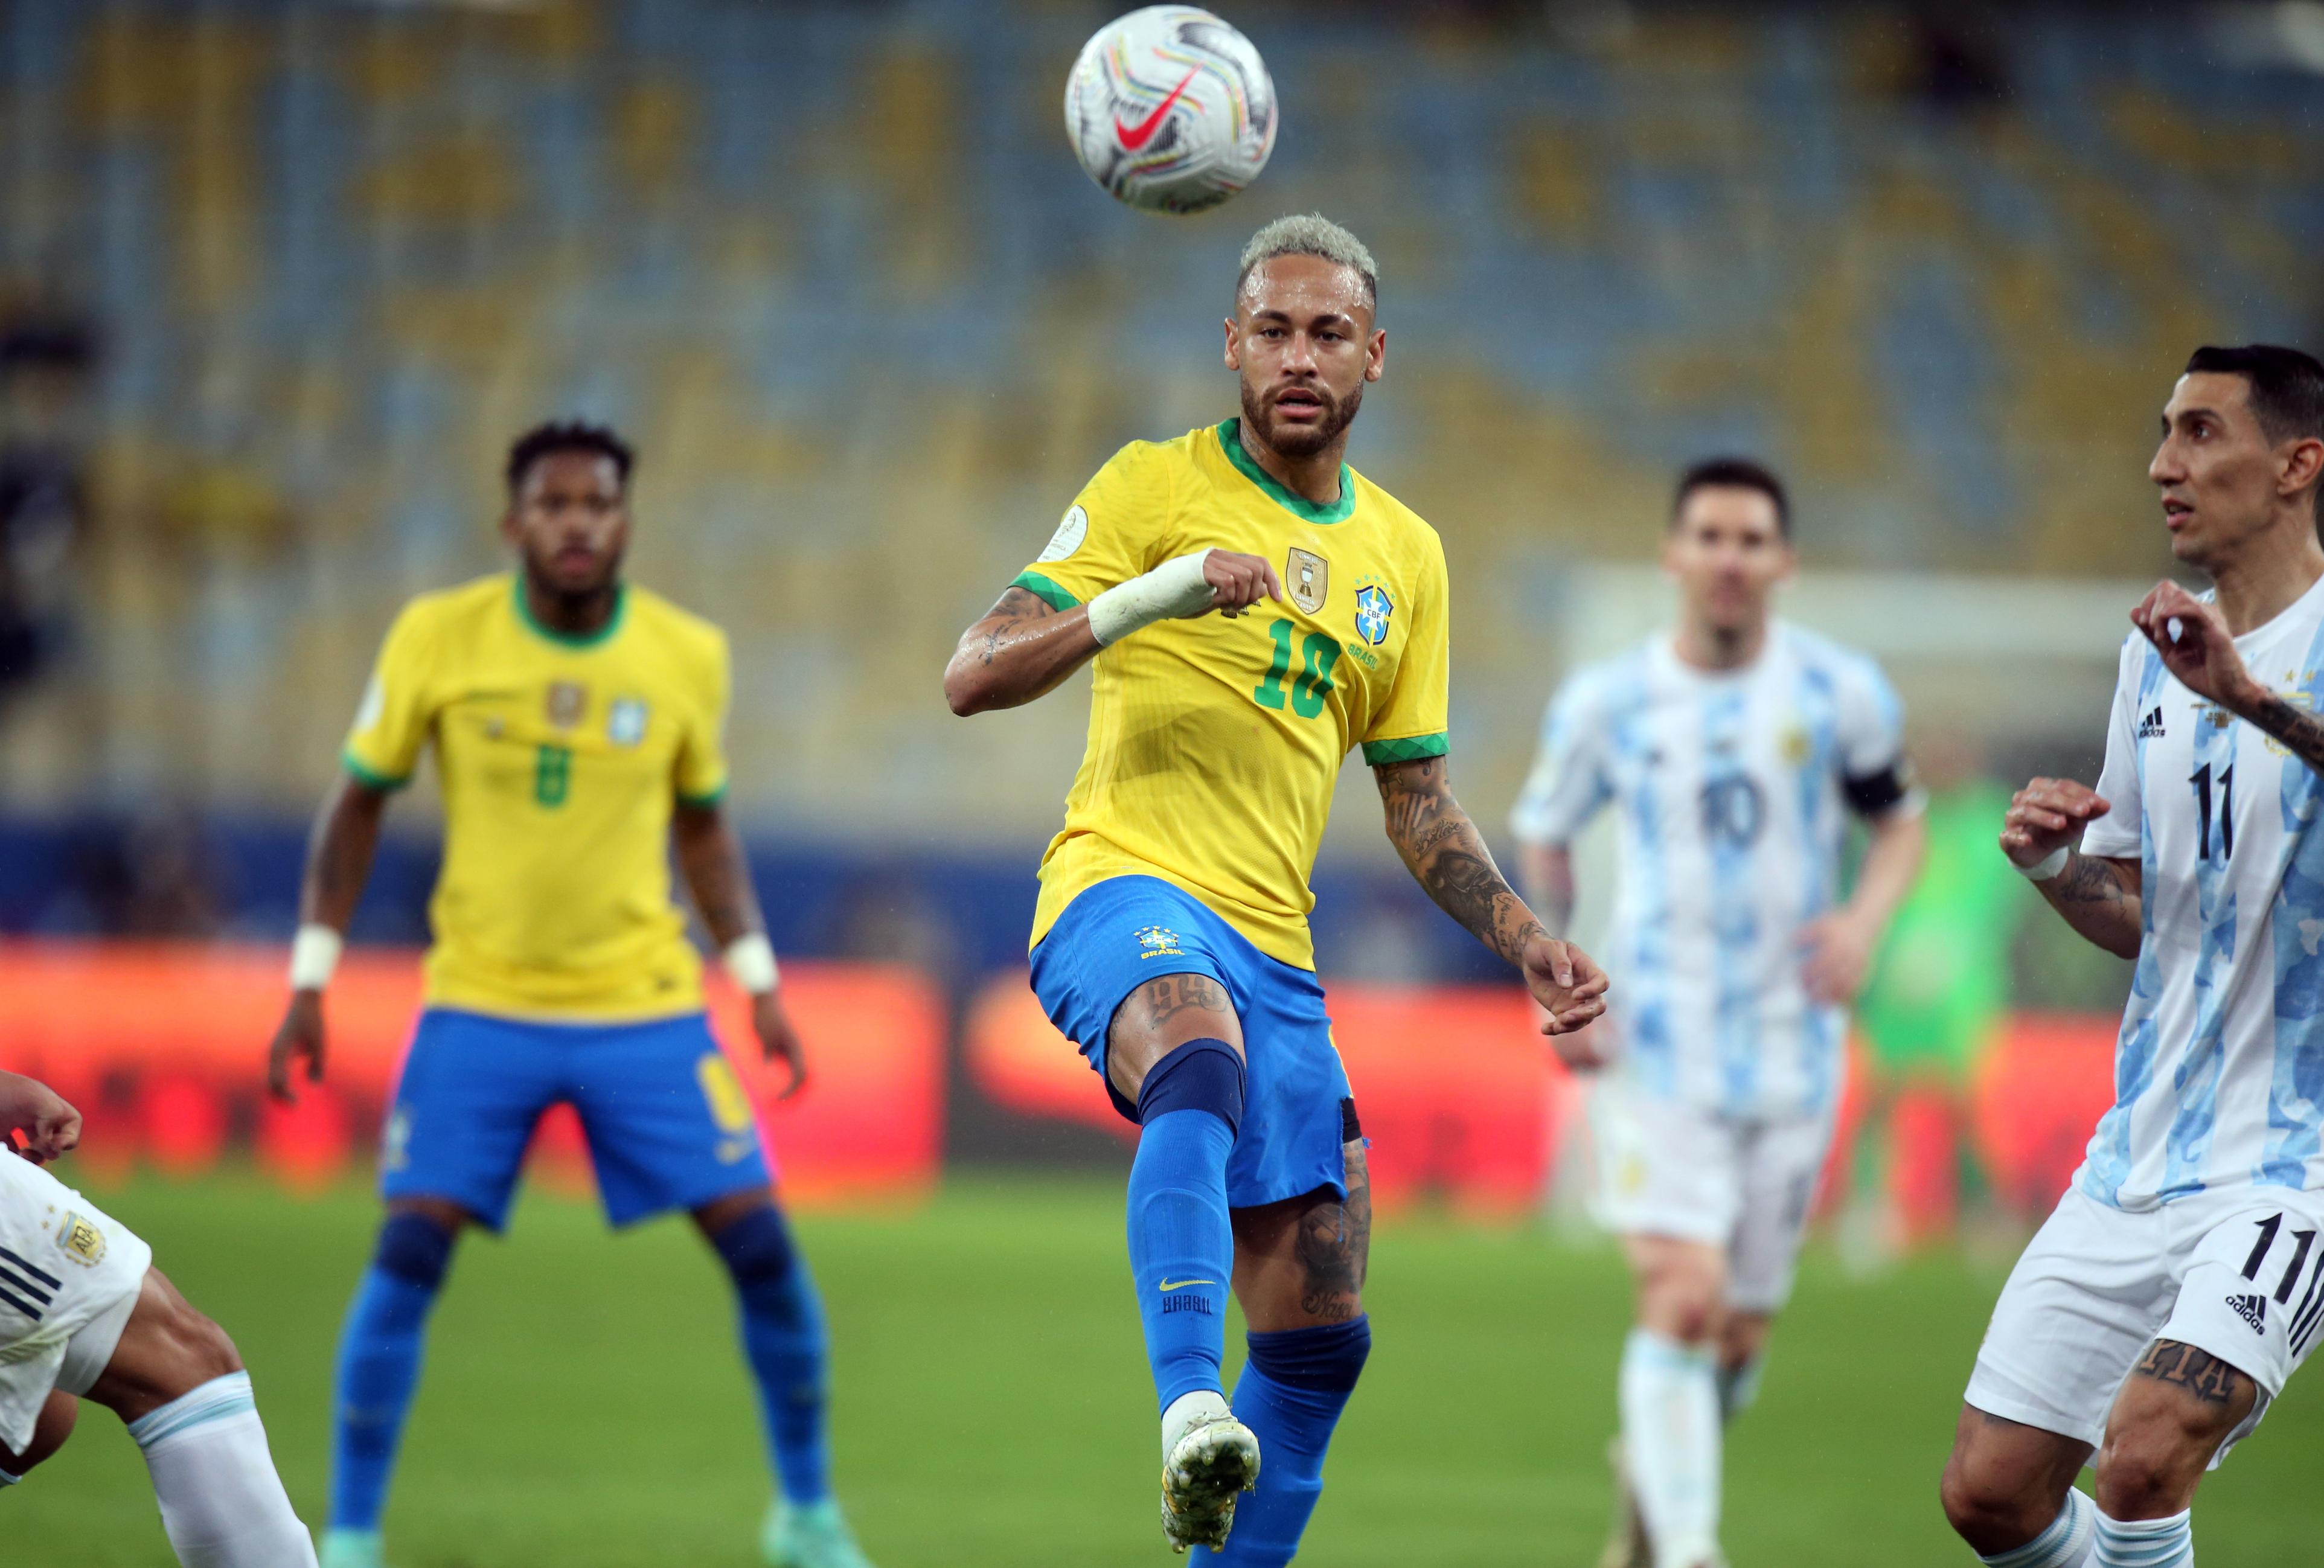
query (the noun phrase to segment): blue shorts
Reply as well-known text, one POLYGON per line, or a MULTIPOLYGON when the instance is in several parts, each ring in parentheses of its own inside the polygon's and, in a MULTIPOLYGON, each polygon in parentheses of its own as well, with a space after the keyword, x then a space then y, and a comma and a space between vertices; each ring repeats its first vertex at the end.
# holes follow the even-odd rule
POLYGON ((1050 1020, 1086 1057, 1123 1116, 1136 1116, 1105 1077, 1104 1052, 1111 1020, 1120 1003, 1140 986, 1165 974, 1207 974, 1225 988, 1243 1031, 1247 1074, 1245 1111, 1227 1167, 1230 1206, 1254 1207, 1328 1188, 1345 1197, 1345 1143, 1360 1138, 1350 1086, 1333 1039, 1322 987, 1314 973, 1266 955, 1193 896, 1157 878, 1132 875, 1110 879, 1075 896, 1032 955, 1032 986, 1050 1020))
POLYGON ((605 1215, 616 1226, 670 1210, 695 1208, 733 1192, 769 1185, 771 1178, 751 1101, 700 1013, 636 1023, 600 1024, 525 1021, 432 1007, 421 1013, 397 1084, 380 1160, 385 1198, 433 1197, 455 1201, 495 1231, 503 1227, 528 1146, 540 1117, 558 1102, 573 1104, 584 1129, 605 1215))

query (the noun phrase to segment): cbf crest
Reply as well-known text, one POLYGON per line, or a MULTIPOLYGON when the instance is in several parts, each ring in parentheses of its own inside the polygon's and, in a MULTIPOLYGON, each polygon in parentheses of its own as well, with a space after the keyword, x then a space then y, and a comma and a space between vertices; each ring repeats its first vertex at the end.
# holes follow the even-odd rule
POLYGON ((1285 583, 1292 602, 1303 612, 1312 614, 1319 613, 1328 595, 1328 562, 1322 557, 1307 550, 1294 547, 1289 549, 1284 574, 1285 583))
POLYGON ((1355 624, 1360 635, 1368 645, 1376 647, 1386 641, 1396 606, 1391 596, 1377 580, 1367 578, 1360 583, 1355 599, 1356 613, 1355 624))
POLYGON ((1139 945, 1141 960, 1161 957, 1181 956, 1180 937, 1174 930, 1157 926, 1150 926, 1135 931, 1134 936, 1139 945))
POLYGON ((622 747, 635 747, 643 742, 648 729, 649 711, 647 703, 641 697, 624 696, 613 701, 608 711, 607 733, 612 744, 622 747))

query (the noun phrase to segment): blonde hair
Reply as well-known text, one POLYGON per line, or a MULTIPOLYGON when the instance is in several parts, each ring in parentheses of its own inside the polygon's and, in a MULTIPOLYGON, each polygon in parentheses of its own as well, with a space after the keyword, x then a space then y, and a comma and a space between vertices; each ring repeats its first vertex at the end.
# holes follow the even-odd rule
POLYGON ((1287 215, 1268 223, 1254 235, 1241 253, 1236 291, 1239 298, 1254 268, 1275 257, 1296 254, 1312 255, 1357 272, 1363 282, 1368 304, 1377 307, 1378 269, 1371 253, 1351 232, 1319 213, 1287 215))

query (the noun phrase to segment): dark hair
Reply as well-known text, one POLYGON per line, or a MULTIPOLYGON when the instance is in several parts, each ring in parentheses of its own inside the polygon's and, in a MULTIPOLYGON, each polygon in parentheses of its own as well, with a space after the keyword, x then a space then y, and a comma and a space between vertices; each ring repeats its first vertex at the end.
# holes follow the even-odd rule
POLYGON ((610 428, 577 420, 544 422, 519 437, 510 447, 505 468, 506 484, 512 497, 522 486, 532 466, 544 457, 559 452, 585 452, 602 457, 613 462, 620 483, 625 490, 635 461, 633 450, 626 441, 610 428))
POLYGON ((1677 484, 1672 506, 1671 521, 1674 526, 1693 493, 1705 488, 1741 488, 1758 492, 1767 497, 1775 506, 1781 537, 1787 540, 1791 538, 1791 520, 1788 497, 1784 484, 1770 469, 1753 460, 1738 457, 1716 457, 1695 462, 1683 473, 1677 484))
POLYGON ((2267 345, 2253 345, 2236 347, 2208 346, 2199 347, 2188 361, 2183 374, 2212 373, 2237 375, 2246 381, 2250 404, 2264 436, 2272 442, 2310 438, 2324 438, 2324 364, 2300 349, 2267 345))

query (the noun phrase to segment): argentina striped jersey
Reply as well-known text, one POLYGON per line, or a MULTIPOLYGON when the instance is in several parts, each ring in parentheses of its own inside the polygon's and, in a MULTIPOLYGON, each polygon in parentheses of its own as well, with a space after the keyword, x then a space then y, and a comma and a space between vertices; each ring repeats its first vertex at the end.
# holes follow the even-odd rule
MULTIPOLYGON (((2093 1199, 2134 1211, 2220 1186, 2324 1187, 2324 835, 2315 829, 2323 779, 2262 731, 2198 697, 2177 681, 2141 635, 2124 644, 2099 791, 2112 810, 2084 832, 2084 853, 2141 862, 2143 936, 2116 1053, 2116 1102, 2098 1125, 2077 1182, 2093 1199)), ((2295 706, 2314 711, 2324 690, 2324 580, 2269 623, 2235 641, 2251 674, 2295 706)))
POLYGON ((1917 805, 1899 798, 1903 710, 1891 687, 1869 657, 1779 621, 1753 664, 1733 671, 1704 671, 1683 663, 1665 637, 1573 674, 1549 705, 1537 759, 1511 818, 1517 837, 1531 844, 1565 844, 1605 805, 1618 807, 1619 874, 1607 962, 1621 1070, 1642 1091, 1733 1117, 1820 1114, 1834 1105, 1840 1085, 1844 1014, 1809 997, 1802 976, 1801 929, 1833 905, 1851 798, 1874 810, 1917 805))

